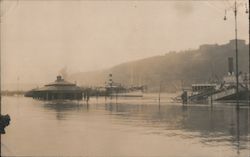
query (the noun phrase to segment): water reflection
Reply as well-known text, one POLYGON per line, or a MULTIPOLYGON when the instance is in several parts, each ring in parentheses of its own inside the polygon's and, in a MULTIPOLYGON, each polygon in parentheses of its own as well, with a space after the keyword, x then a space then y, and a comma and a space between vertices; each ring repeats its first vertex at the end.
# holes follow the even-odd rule
POLYGON ((77 113, 85 111, 88 111, 89 107, 89 105, 85 103, 79 102, 72 102, 68 101, 70 102, 48 102, 43 104, 42 106, 46 109, 52 111, 56 113, 56 116, 57 120, 66 120, 67 118, 68 112, 71 115, 77 113))
POLYGON ((234 106, 223 104, 214 104, 213 106, 201 105, 191 105, 183 106, 180 104, 163 103, 159 105, 152 101, 120 100, 107 103, 99 98, 98 102, 91 99, 88 106, 84 101, 74 102, 44 102, 26 98, 3 97, 3 113, 9 113, 12 118, 12 123, 7 129, 7 133, 2 138, 3 146, 2 152, 7 156, 101 156, 190 156, 249 156, 250 152, 249 111, 249 107, 243 106, 237 111, 234 106))
POLYGON ((47 110, 55 112, 57 120, 67 120, 69 116, 75 115, 82 116, 84 112, 90 113, 98 110, 103 112, 97 113, 100 114, 108 115, 115 120, 113 123, 119 125, 127 125, 137 127, 150 128, 145 130, 144 134, 154 134, 171 137, 175 136, 184 139, 189 139, 196 138, 204 145, 212 147, 224 146, 226 145, 234 149, 240 154, 240 150, 249 150, 249 136, 250 132, 249 128, 250 124, 249 120, 250 118, 248 107, 241 107, 238 111, 234 106, 222 105, 224 104, 210 106, 206 105, 179 105, 175 104, 169 105, 153 105, 143 104, 111 103, 96 103, 88 104, 81 102, 69 102, 65 103, 44 103, 42 106, 47 110))
POLYGON ((249 149, 249 136, 250 132, 249 128, 250 124, 249 120, 250 118, 249 111, 248 107, 243 107, 238 110, 233 106, 224 106, 226 105, 214 106, 196 105, 192 106, 170 105, 161 106, 155 105, 140 105, 118 104, 114 104, 110 103, 105 105, 105 109, 109 111, 111 114, 115 115, 121 119, 126 120, 127 123, 123 124, 151 127, 157 128, 158 130, 151 133, 161 134, 168 136, 180 136, 183 138, 190 138, 199 137, 201 142, 207 145, 214 146, 229 144, 233 147, 238 150, 243 149, 249 149), (173 130, 177 133, 170 132, 169 134, 168 130, 173 130))

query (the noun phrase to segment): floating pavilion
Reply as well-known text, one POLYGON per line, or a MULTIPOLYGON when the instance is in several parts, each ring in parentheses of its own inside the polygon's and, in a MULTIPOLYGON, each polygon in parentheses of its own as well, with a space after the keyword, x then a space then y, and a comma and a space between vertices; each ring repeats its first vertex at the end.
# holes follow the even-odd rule
POLYGON ((28 92, 25 96, 29 97, 33 97, 34 99, 49 100, 58 100, 62 99, 75 100, 81 100, 83 96, 82 89, 75 84, 64 80, 61 76, 57 76, 57 79, 53 82, 45 85, 44 87, 40 88, 34 89, 28 92))

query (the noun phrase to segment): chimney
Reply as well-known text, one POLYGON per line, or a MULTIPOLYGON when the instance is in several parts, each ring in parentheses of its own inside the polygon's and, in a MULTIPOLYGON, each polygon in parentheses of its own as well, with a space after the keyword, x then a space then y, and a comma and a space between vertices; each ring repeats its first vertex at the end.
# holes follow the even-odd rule
POLYGON ((58 74, 56 82, 57 81, 61 81, 62 79, 63 78, 59 75, 58 74))
POLYGON ((234 71, 233 58, 234 57, 229 57, 228 60, 228 75, 233 75, 234 71))

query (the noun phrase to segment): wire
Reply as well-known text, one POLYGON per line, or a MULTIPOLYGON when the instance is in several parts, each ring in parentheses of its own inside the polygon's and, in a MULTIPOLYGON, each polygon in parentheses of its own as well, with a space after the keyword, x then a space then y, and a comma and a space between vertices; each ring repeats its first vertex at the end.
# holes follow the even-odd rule
POLYGON ((208 1, 203 2, 206 4, 217 11, 218 12, 223 13, 223 11, 219 8, 210 2, 208 1))

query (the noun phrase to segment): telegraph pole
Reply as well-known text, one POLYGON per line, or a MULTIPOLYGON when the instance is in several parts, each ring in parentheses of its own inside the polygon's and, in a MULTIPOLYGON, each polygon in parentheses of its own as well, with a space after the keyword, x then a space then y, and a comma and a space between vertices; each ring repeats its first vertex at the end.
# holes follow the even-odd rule
MULTIPOLYGON (((237 4, 237 0, 235 0, 233 10, 234 10, 235 26, 235 51, 236 67, 236 78, 235 76, 236 80, 236 95, 237 109, 239 109, 239 78, 238 61, 238 32, 237 19, 238 11, 237 4)), ((250 49, 249 51, 249 71, 248 80, 248 84, 247 89, 249 94, 250 85, 249 83, 250 81, 250 49)), ((249 41, 250 39, 250 14, 249 16, 249 41)), ((247 3, 246 5, 246 13, 249 13, 249 8, 248 10, 249 4, 247 8, 247 3)), ((226 17, 227 10, 225 10, 225 15, 224 20, 228 19, 226 17)), ((248 99, 250 99, 250 94, 248 95, 248 99)), ((249 106, 250 104, 250 100, 249 101, 249 106)), ((250 46, 248 47, 250 48, 250 46)))
POLYGON ((238 44, 237 29, 237 4, 236 0, 235 1, 234 13, 235 19, 235 44, 236 60, 236 97, 237 101, 236 99, 237 105, 237 109, 239 109, 239 81, 238 74, 239 76, 238 69, 238 44))
POLYGON ((248 1, 248 9, 246 5, 246 13, 248 14, 248 18, 249 22, 248 20, 249 24, 249 65, 248 80, 248 89, 247 87, 248 91, 248 102, 250 107, 250 90, 249 92, 250 88, 250 12, 249 14, 250 8, 250 4, 248 1))

